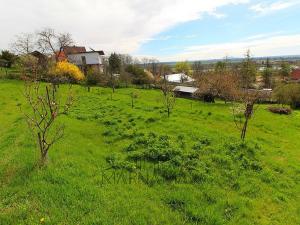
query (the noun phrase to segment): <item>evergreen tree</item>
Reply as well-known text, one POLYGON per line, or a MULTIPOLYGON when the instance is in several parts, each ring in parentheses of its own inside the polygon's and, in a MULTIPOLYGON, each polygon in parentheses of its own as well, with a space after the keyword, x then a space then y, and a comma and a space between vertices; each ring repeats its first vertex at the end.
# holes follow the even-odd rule
POLYGON ((279 74, 282 79, 284 79, 290 77, 291 71, 291 66, 286 62, 282 61, 280 67, 281 67, 279 71, 279 74))
POLYGON ((267 59, 266 64, 266 66, 263 72, 262 77, 263 75, 264 87, 266 88, 270 88, 272 87, 272 83, 273 71, 272 66, 269 59, 267 59))
POLYGON ((110 73, 111 77, 110 82, 113 92, 115 92, 115 74, 119 74, 121 69, 121 60, 118 54, 114 53, 112 53, 109 58, 109 65, 110 73))
POLYGON ((241 81, 242 87, 247 89, 251 87, 251 86, 256 80, 257 69, 256 66, 255 62, 253 61, 250 54, 250 50, 248 50, 246 54, 245 58, 242 63, 242 67, 240 71, 241 77, 241 81))

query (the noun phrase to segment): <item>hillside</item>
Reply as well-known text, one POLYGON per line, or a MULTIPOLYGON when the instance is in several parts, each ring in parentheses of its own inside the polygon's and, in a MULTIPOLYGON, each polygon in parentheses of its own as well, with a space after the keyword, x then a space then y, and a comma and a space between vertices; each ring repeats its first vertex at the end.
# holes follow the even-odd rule
MULTIPOLYGON (((46 167, 39 169, 35 166, 38 159, 38 152, 35 145, 35 141, 27 127, 21 111, 27 108, 23 95, 23 83, 19 81, 0 80, 0 224, 159 224, 240 224, 285 225, 300 224, 300 190, 299 186, 300 176, 300 141, 299 137, 300 121, 300 112, 296 111, 290 116, 279 116, 266 111, 267 105, 260 105, 254 117, 250 122, 246 144, 240 143, 239 134, 233 123, 230 106, 220 102, 210 104, 184 99, 177 99, 174 111, 168 119, 162 104, 160 92, 156 90, 130 89, 117 89, 111 100, 111 90, 106 88, 92 88, 91 92, 80 86, 73 86, 73 90, 76 95, 76 101, 70 112, 60 119, 66 126, 65 137, 53 146, 49 153, 49 161, 46 167), (124 171, 125 177, 117 181, 110 177, 114 171, 124 171), (130 179, 127 174, 133 175, 139 171, 145 175, 140 179, 130 179), (132 109, 130 96, 133 91, 138 94, 132 109), (145 173, 153 177, 147 178, 145 173)), ((67 86, 60 86, 59 91, 65 91, 67 86)))

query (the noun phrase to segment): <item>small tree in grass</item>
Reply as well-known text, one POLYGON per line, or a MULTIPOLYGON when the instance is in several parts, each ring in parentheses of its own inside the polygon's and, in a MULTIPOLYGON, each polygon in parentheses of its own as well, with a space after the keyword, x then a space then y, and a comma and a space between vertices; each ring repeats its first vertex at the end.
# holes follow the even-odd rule
POLYGON ((241 134, 240 138, 244 141, 246 136, 250 119, 254 117, 253 116, 256 110, 255 105, 256 104, 260 97, 260 92, 255 90, 242 90, 235 102, 232 103, 232 113, 236 127, 239 131, 240 130, 241 134))
POLYGON ((91 87, 96 85, 100 82, 101 78, 101 76, 100 72, 94 69, 89 69, 87 72, 87 74, 85 78, 85 84, 87 87, 89 93, 91 88, 91 87))
POLYGON ((33 133, 37 140, 40 153, 40 165, 42 166, 45 164, 48 154, 50 148, 59 140, 64 136, 64 125, 57 122, 57 120, 62 114, 66 114, 73 102, 73 98, 71 92, 71 85, 67 97, 63 100, 53 84, 41 85, 39 82, 35 81, 33 82, 25 82, 25 88, 24 95, 30 108, 30 112, 24 114, 26 118, 29 127, 33 133))
POLYGON ((133 109, 134 107, 134 106, 135 101, 133 100, 138 98, 138 93, 136 92, 132 92, 130 96, 131 96, 131 105, 133 109))
POLYGON ((163 78, 161 89, 163 93, 163 102, 165 107, 167 111, 168 117, 170 117, 170 115, 175 105, 176 101, 176 97, 172 89, 172 86, 168 84, 168 82, 166 78, 166 75, 164 75, 163 78))

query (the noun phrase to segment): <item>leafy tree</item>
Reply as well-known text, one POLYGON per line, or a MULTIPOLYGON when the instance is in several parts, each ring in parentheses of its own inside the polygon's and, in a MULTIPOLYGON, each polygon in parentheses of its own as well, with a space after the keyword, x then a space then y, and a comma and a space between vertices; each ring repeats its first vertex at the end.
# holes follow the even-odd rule
POLYGON ((126 68, 126 72, 130 73, 132 76, 132 82, 135 84, 141 85, 145 84, 149 84, 150 81, 148 76, 146 72, 145 72, 143 68, 142 68, 137 65, 130 65, 126 68))
POLYGON ((185 73, 187 75, 190 73, 191 67, 190 63, 186 62, 177 62, 175 66, 175 69, 177 73, 185 73))
POLYGON ((5 50, 1 52, 0 59, 5 60, 7 62, 6 67, 11 68, 11 67, 15 62, 17 58, 17 56, 16 55, 12 53, 7 50, 5 50))
POLYGON ((214 69, 216 73, 223 73, 226 69, 226 62, 222 61, 220 61, 215 64, 215 68, 214 69))
POLYGON ((272 66, 269 59, 267 59, 266 64, 266 66, 262 74, 264 83, 264 87, 269 88, 273 87, 272 86, 272 82, 273 72, 272 66))
POLYGON ((90 92, 91 86, 97 85, 101 80, 101 74, 98 70, 90 68, 89 70, 88 68, 87 74, 85 78, 85 83, 88 89, 88 92, 90 92))
POLYGON ((275 88, 274 93, 274 97, 278 102, 279 103, 283 105, 283 104, 287 104, 291 106, 292 109, 300 108, 300 85, 298 84, 283 84, 285 85, 281 85, 275 88))

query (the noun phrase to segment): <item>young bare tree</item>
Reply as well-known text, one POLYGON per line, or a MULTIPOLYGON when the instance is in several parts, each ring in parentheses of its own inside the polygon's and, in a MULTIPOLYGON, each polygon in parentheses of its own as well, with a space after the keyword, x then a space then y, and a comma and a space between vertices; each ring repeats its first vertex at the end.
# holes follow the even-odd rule
POLYGON ((11 48, 14 53, 21 55, 28 54, 34 51, 36 46, 36 44, 35 35, 31 33, 23 33, 16 36, 14 41, 15 42, 11 43, 11 48))
POLYGON ((134 108, 134 103, 136 102, 133 100, 138 98, 138 93, 134 91, 135 92, 132 92, 130 96, 131 96, 131 107, 134 108))
POLYGON ((203 75, 205 71, 204 70, 204 65, 200 62, 202 61, 195 61, 192 65, 193 74, 192 74, 194 79, 197 79, 203 75))
POLYGON ((18 64, 21 70, 22 77, 25 79, 29 78, 32 79, 38 80, 40 79, 38 71, 39 67, 38 60, 37 58, 31 55, 23 55, 19 58, 18 63, 18 64))
POLYGON ((261 93, 257 90, 249 90, 243 89, 245 90, 240 91, 239 97, 237 98, 235 102, 232 103, 232 113, 236 127, 241 133, 240 139, 244 142, 246 135, 250 119, 252 118, 257 108, 257 106, 255 109, 255 105, 258 101, 261 96, 261 93))
POLYGON ((37 140, 40 153, 40 165, 43 166, 46 162, 48 153, 51 146, 59 140, 64 136, 64 125, 57 122, 57 119, 63 114, 67 113, 73 101, 73 97, 71 93, 71 85, 68 94, 64 100, 55 89, 54 85, 50 84, 45 85, 41 85, 41 83, 36 81, 32 82, 30 81, 25 83, 25 88, 24 95, 31 110, 31 113, 24 113, 28 123, 29 128, 30 128, 37 140))
POLYGON ((37 41, 38 46, 41 51, 46 53, 50 53, 54 55, 55 55, 55 59, 57 63, 59 61, 59 57, 61 54, 63 50, 63 48, 69 46, 73 44, 73 40, 70 34, 68 33, 56 33, 54 29, 49 28, 45 28, 37 33, 38 40, 37 41))
POLYGON ((165 74, 164 74, 162 82, 161 88, 163 95, 163 99, 164 107, 165 105, 167 112, 169 118, 170 116, 170 115, 175 105, 176 101, 176 97, 172 89, 172 86, 168 84, 168 82, 165 74))

